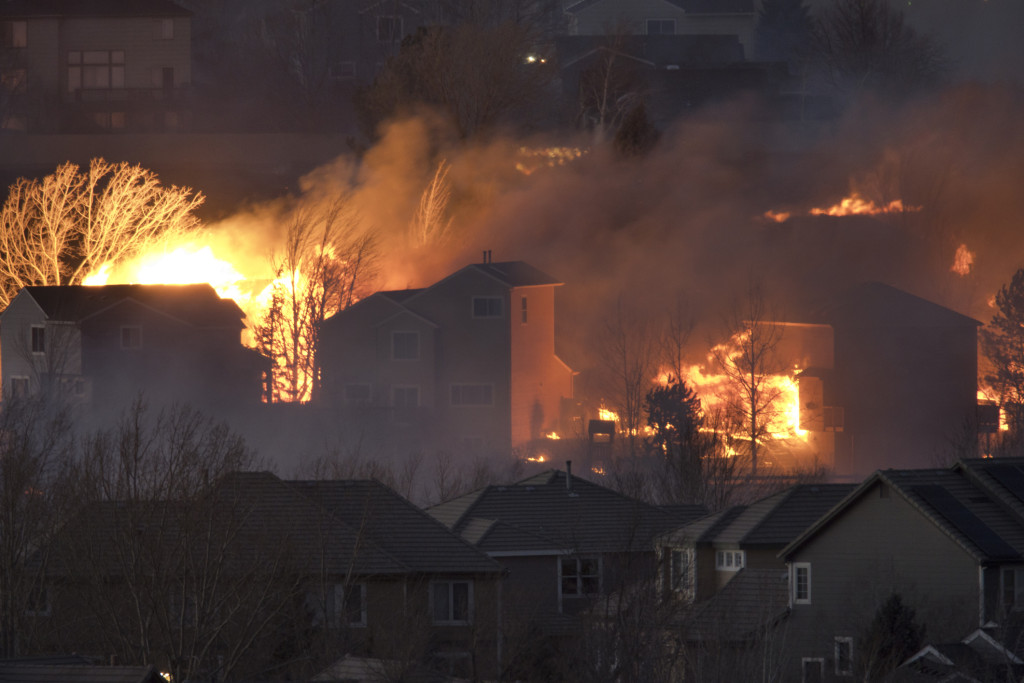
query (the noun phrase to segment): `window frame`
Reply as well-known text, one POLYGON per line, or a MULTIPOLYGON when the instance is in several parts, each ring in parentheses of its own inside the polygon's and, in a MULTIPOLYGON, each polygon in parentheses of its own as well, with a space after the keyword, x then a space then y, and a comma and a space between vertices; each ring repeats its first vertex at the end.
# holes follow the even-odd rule
POLYGON ((600 595, 601 591, 602 569, 602 560, 600 556, 562 556, 558 557, 559 594, 563 598, 588 598, 600 595), (583 562, 594 562, 595 572, 584 572, 583 562), (568 562, 574 563, 575 570, 574 574, 566 574, 565 567, 568 562), (567 581, 574 581, 576 586, 574 591, 567 591, 567 581), (593 590, 586 590, 587 585, 593 586, 593 590))
MULTIPOLYGON (((458 407, 488 407, 494 405, 494 385, 490 383, 451 383, 449 393, 449 399, 450 405, 458 407), (469 392, 471 394, 479 389, 482 393, 479 400, 467 400, 466 393, 469 392)), ((469 398, 477 398, 471 395, 469 398)))
POLYGON ((645 26, 646 35, 676 35, 676 23, 675 19, 669 18, 662 18, 658 19, 652 18, 650 19, 646 19, 645 26), (651 32, 652 26, 657 26, 659 30, 651 32), (671 29, 668 33, 660 29, 670 27, 671 29))
POLYGON ((812 604, 812 574, 810 562, 794 562, 792 565, 792 570, 791 574, 792 580, 791 591, 793 605, 812 604), (805 572, 805 593, 801 598, 800 583, 800 576, 801 572, 805 572))
POLYGON ((526 325, 528 322, 528 299, 525 295, 521 297, 521 324, 526 325))
POLYGON ((175 36, 175 22, 173 18, 163 17, 155 18, 155 39, 162 41, 174 40, 175 36))
POLYGON ((30 329, 29 337, 30 348, 33 355, 44 355, 46 352, 46 326, 39 324, 31 324, 30 329))
POLYGON ((732 572, 745 568, 745 551, 737 549, 730 549, 726 550, 716 550, 716 570, 732 572))
POLYGON ((1 22, 3 31, 2 40, 2 47, 6 49, 23 49, 28 47, 28 24, 27 20, 12 19, 1 22))
POLYGON ((819 670, 819 672, 816 680, 823 681, 825 676, 825 661, 823 657, 801 657, 801 683, 809 683, 809 680, 807 676, 807 666, 810 664, 816 664, 819 670))
POLYGON ((468 625, 472 623, 474 604, 474 590, 473 581, 468 579, 453 579, 449 580, 434 580, 429 583, 429 593, 431 621, 436 625, 468 625), (457 600, 454 589, 457 585, 466 587, 465 618, 461 620, 457 612, 457 600), (438 589, 445 586, 446 592, 443 597, 446 604, 442 605, 439 600, 438 589), (444 615, 439 615, 439 611, 442 607, 446 610, 444 615))
POLYGON ((120 348, 123 350, 140 350, 143 346, 142 325, 122 325, 120 328, 120 348))
POLYGON ((396 361, 408 361, 412 362, 419 361, 421 357, 421 353, 420 336, 419 331, 411 330, 393 330, 391 333, 391 360, 396 361), (414 349, 405 349, 404 345, 400 345, 398 340, 401 338, 407 338, 407 340, 415 340, 414 349), (402 353, 398 354, 401 347, 402 353))
POLYGON ((69 94, 82 90, 123 90, 126 86, 125 76, 126 68, 126 51, 122 49, 112 49, 108 50, 69 50, 66 54, 66 65, 67 87, 69 94), (92 75, 94 81, 97 74, 105 73, 106 85, 87 84, 87 69, 92 75), (105 61, 97 61, 100 55, 105 55, 105 61))
POLYGON ((836 636, 834 639, 834 673, 838 676, 853 676, 853 663, 854 641, 853 637, 849 636, 836 636), (841 655, 844 648, 845 650, 845 657, 841 655))
POLYGON ((471 299, 471 314, 473 319, 499 319, 504 317, 504 297, 500 296, 473 296, 471 299), (496 302, 497 306, 493 306, 496 302), (479 309, 478 304, 481 306, 479 309))

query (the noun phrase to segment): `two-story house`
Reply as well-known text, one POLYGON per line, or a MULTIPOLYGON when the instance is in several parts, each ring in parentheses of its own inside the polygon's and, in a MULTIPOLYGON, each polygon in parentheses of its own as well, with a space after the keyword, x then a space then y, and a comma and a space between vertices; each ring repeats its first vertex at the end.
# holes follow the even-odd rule
POLYGON ((175 131, 189 127, 190 107, 186 97, 191 80, 190 33, 190 13, 170 0, 101 0, 86 3, 69 0, 7 0, 0 4, 0 26, 3 30, 0 48, 0 86, 6 111, 0 111, 0 126, 34 132, 175 131))
POLYGON ((163 401, 181 400, 207 407, 258 405, 263 396, 270 363, 257 352, 241 345, 245 314, 232 300, 220 298, 210 284, 180 285, 34 286, 24 287, 0 316, 0 365, 4 397, 58 393, 75 404, 89 404, 95 409, 120 407, 144 391, 151 399, 163 401))
POLYGON ((390 432, 449 450, 504 453, 559 429, 563 400, 572 397, 572 372, 555 354, 555 290, 561 282, 524 262, 485 262, 466 267, 427 288, 376 293, 323 322, 320 331, 318 358, 323 392, 313 400, 341 408, 341 413, 363 425, 378 424, 381 432, 390 432))
POLYGON ((233 472, 185 500, 109 500, 92 503, 72 519, 40 556, 46 559, 46 608, 37 617, 48 622, 51 641, 39 638, 38 648, 58 646, 107 659, 147 656, 154 664, 196 677, 239 678, 262 676, 272 669, 306 681, 318 670, 346 654, 386 661, 391 680, 425 666, 444 675, 478 679, 496 678, 498 670, 502 567, 395 492, 374 480, 286 481, 268 472, 233 472))
POLYGON ((877 472, 780 552, 789 568, 790 612, 787 621, 787 648, 793 655, 788 678, 805 681, 846 680, 864 670, 869 653, 858 652, 858 645, 878 608, 893 594, 909 606, 934 642, 954 641, 980 627, 1006 633, 1024 604, 1024 459, 963 460, 948 469, 886 470, 877 472))

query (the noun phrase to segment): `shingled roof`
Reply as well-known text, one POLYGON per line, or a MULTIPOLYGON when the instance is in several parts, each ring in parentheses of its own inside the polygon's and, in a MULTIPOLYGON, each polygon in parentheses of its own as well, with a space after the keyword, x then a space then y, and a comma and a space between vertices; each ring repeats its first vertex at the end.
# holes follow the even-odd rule
POLYGON ((245 314, 233 300, 221 298, 210 284, 178 285, 121 285, 87 286, 76 285, 60 286, 29 286, 24 288, 19 296, 26 294, 32 297, 49 319, 72 322, 80 322, 126 302, 131 301, 191 325, 199 327, 242 327, 245 314))
POLYGON ((813 314, 809 322, 828 324, 836 328, 852 328, 881 326, 906 327, 980 327, 980 322, 933 302, 880 282, 867 282, 851 288, 834 299, 829 305, 813 314))
POLYGON ((49 663, 42 661, 35 662, 22 660, 8 661, 0 661, 0 683, 163 683, 167 681, 151 666, 101 666, 83 663, 49 663))
POLYGON ((191 16, 191 12, 169 0, 0 0, 0 17, 38 18, 49 17, 164 17, 191 16))
POLYGON ((748 568, 740 569, 724 587, 709 599, 696 605, 683 621, 682 635, 688 640, 710 640, 726 642, 735 642, 755 637, 767 627, 788 614, 788 572, 783 567, 754 569, 748 568))
POLYGON ((492 557, 511 552, 529 552, 544 553, 650 551, 655 536, 705 514, 704 506, 675 507, 669 510, 646 504, 576 476, 571 476, 560 470, 551 470, 506 486, 489 486, 451 501, 431 507, 426 511, 492 557))

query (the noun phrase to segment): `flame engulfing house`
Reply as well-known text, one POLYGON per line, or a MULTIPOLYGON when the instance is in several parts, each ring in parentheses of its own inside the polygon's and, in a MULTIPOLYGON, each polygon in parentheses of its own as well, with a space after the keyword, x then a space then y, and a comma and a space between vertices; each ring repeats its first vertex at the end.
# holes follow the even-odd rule
POLYGON ((144 391, 150 399, 186 401, 207 408, 254 405, 261 401, 270 363, 258 353, 241 345, 244 313, 232 300, 221 299, 209 284, 183 285, 33 286, 23 288, 0 316, 0 349, 4 397, 57 392, 75 404, 91 404, 95 409, 118 408, 144 391))
POLYGON ((558 428, 562 401, 572 396, 572 372, 554 353, 554 291, 560 282, 523 261, 491 262, 488 256, 483 263, 470 265, 424 289, 378 292, 322 323, 318 358, 322 381, 320 400, 385 433, 410 436, 417 442, 455 450, 468 449, 504 452, 558 428))
POLYGON ((849 290, 803 323, 785 325, 781 352, 799 360, 803 371, 798 375, 801 428, 809 431, 816 450, 837 475, 860 479, 876 469, 922 467, 955 457, 954 447, 977 426, 977 321, 942 306, 881 283, 867 283, 849 290))

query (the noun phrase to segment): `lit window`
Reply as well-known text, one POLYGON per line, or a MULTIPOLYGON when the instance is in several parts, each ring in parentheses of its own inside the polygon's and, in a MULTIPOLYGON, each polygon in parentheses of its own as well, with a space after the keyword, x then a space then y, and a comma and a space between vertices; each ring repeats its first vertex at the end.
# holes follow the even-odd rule
POLYGON ((32 325, 31 330, 31 349, 32 353, 39 354, 45 353, 46 349, 45 340, 45 326, 32 325))
POLYGON ((418 360, 420 356, 419 341, 419 332, 396 332, 392 332, 392 360, 418 360))
POLYGON ((439 581, 431 583, 431 609, 434 624, 468 624, 471 618, 472 606, 472 584, 467 581, 439 581))
POLYGON ((835 674, 842 676, 853 676, 853 637, 844 636, 842 637, 836 637, 834 641, 834 656, 835 674))
POLYGON ((675 20, 671 19, 652 19, 646 21, 647 31, 647 35, 671 35, 675 34, 675 20))
POLYGON ((474 318, 498 318, 503 316, 503 299, 500 297, 473 297, 472 302, 472 314, 474 318))
POLYGON ((598 594, 600 583, 600 560, 595 558, 560 558, 560 584, 563 597, 579 597, 598 594))
POLYGON ((138 349, 142 347, 142 331, 140 326, 121 326, 121 349, 138 349))
POLYGON ((794 563, 792 567, 792 592, 794 604, 811 604, 811 567, 810 563, 794 563))
POLYGON ((482 405, 493 405, 493 386, 489 384, 453 384, 451 387, 451 404, 455 406, 482 405))

